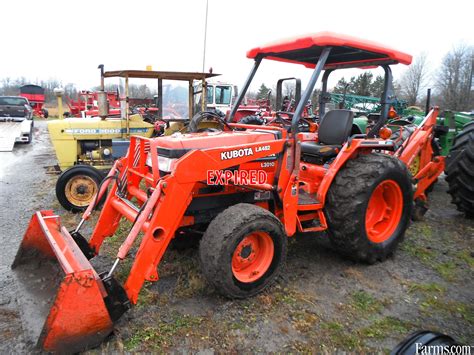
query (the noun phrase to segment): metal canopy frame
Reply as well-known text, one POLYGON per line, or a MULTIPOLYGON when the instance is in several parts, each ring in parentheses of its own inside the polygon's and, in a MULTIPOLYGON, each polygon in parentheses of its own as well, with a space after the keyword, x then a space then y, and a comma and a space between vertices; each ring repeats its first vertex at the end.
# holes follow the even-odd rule
MULTIPOLYGON (((327 61, 331 52, 335 48, 328 46, 322 48, 321 54, 318 57, 314 67, 313 73, 298 103, 292 118, 291 129, 291 134, 297 141, 298 125, 306 103, 310 98, 316 83, 322 71, 326 68, 322 78, 322 90, 319 102, 319 107, 320 115, 324 113, 326 101, 328 103, 327 86, 327 82, 330 74, 337 68, 347 68, 344 64, 328 67, 327 61)), ((385 73, 384 82, 384 88, 380 102, 381 106, 381 117, 375 126, 368 132, 367 137, 374 137, 382 126, 386 123, 387 118, 390 107, 394 102, 394 95, 392 83, 392 73, 389 64, 383 64, 379 67, 382 67, 385 73)), ((266 55, 260 54, 255 58, 254 65, 243 86, 228 118, 228 122, 232 122, 237 111, 246 94, 249 87, 262 60, 266 55)), ((269 59, 275 59, 269 54, 269 59)), ((351 67, 352 63, 348 65, 351 67)))
POLYGON ((192 118, 194 111, 194 81, 201 81, 203 90, 201 108, 203 112, 207 106, 207 95, 203 94, 207 92, 207 84, 206 79, 218 76, 221 74, 198 72, 186 72, 164 71, 128 70, 104 71, 104 65, 100 64, 98 68, 101 72, 101 90, 105 92, 105 86, 104 79, 116 77, 125 79, 125 114, 127 134, 129 134, 129 78, 146 79, 157 79, 157 88, 158 98, 157 102, 158 114, 159 119, 163 119, 163 80, 185 81, 188 82, 188 109, 189 119, 192 118))
POLYGON ((184 81, 197 80, 204 80, 213 77, 221 75, 219 74, 210 73, 194 72, 183 72, 161 71, 134 70, 118 70, 116 71, 107 71, 102 74, 104 78, 118 77, 127 78, 125 77, 132 78, 155 79, 170 80, 184 81))
MULTIPOLYGON (((290 165, 292 169, 296 171, 297 176, 300 162, 295 158, 298 155, 299 145, 298 139, 299 123, 306 104, 313 92, 316 83, 322 71, 326 68, 322 80, 322 91, 320 101, 320 116, 324 114, 325 104, 325 98, 327 95, 327 82, 329 75, 336 69, 333 67, 327 68, 326 63, 331 52, 334 48, 330 46, 326 46, 322 50, 320 55, 315 63, 313 72, 309 81, 297 105, 291 121, 291 126, 290 137, 292 137, 292 144, 288 148, 288 153, 292 158, 290 165)), ((382 64, 381 66, 384 70, 385 74, 384 83, 384 88, 381 99, 381 117, 366 135, 369 138, 375 137, 381 128, 386 123, 390 106, 394 101, 394 96, 392 84, 392 73, 388 64, 382 64)), ((228 122, 232 122, 235 115, 240 105, 243 100, 250 85, 262 60, 266 56, 261 54, 255 58, 254 65, 249 74, 227 120, 228 122)), ((346 66, 342 65, 337 67, 343 68, 346 66)))

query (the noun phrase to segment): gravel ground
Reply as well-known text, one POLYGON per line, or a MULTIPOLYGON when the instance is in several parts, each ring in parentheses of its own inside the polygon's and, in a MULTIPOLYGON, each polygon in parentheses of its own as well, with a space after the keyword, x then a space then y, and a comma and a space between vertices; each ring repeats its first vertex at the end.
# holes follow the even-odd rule
MULTIPOLYGON (((90 352, 130 352, 153 351, 190 352, 306 352, 344 350, 387 352, 409 333, 418 329, 430 329, 447 333, 464 343, 473 345, 474 335, 473 280, 474 258, 474 221, 465 219, 450 203, 445 181, 441 177, 430 197, 430 209, 422 222, 412 223, 406 234, 406 239, 394 257, 386 262, 368 266, 348 261, 329 249, 326 234, 298 236, 290 240, 287 267, 277 283, 258 296, 247 300, 231 301, 220 297, 207 285, 200 272, 196 248, 183 251, 169 250, 159 269, 160 281, 144 287, 138 304, 117 323, 114 334, 99 348, 90 352)), ((0 254, 0 353, 25 352, 33 349, 22 329, 10 266, 32 213, 39 209, 53 209, 63 216, 63 223, 71 228, 79 217, 66 213, 61 209, 54 196, 55 175, 47 175, 44 167, 56 164, 44 122, 36 122, 35 140, 33 145, 17 145, 12 153, 1 153, 0 186, 0 224, 2 246, 0 254)), ((99 268, 109 267, 119 244, 120 235, 106 241, 102 254, 94 264, 99 268)), ((118 272, 118 277, 125 278, 130 262, 124 262, 118 272)))

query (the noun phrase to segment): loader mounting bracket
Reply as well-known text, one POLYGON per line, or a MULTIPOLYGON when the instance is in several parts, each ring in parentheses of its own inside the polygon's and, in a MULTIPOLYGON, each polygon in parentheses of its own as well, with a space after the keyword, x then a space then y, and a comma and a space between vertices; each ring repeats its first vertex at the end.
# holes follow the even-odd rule
POLYGON ((77 231, 71 231, 69 232, 71 236, 88 260, 92 259, 96 254, 94 250, 90 246, 87 240, 77 231))
POLYGON ((112 322, 116 322, 127 310, 131 308, 131 304, 128 298, 124 289, 116 279, 112 276, 108 276, 107 272, 100 274, 102 281, 107 293, 107 295, 104 299, 105 304, 109 313, 112 322))

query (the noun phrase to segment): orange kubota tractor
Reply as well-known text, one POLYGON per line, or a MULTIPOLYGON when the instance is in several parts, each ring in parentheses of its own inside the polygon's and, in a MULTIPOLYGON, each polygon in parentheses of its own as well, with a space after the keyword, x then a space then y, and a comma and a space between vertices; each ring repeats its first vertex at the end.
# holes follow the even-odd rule
POLYGON ((444 169, 444 159, 432 152, 433 128, 439 111, 434 107, 415 130, 392 126, 393 138, 386 124, 392 99, 390 64, 411 64, 411 56, 377 44, 347 36, 324 32, 299 38, 295 38, 250 50, 246 55, 256 62, 228 118, 207 114, 222 122, 222 131, 198 132, 154 138, 132 137, 127 156, 117 161, 100 187, 97 202, 106 194, 106 200, 91 236, 87 240, 79 232, 93 209, 92 203, 74 231, 68 231, 52 211, 40 211, 35 213, 26 232, 13 266, 23 292, 36 302, 26 310, 36 325, 41 324, 38 344, 47 351, 76 351, 97 345, 112 331, 114 322, 133 304, 138 302, 140 291, 146 281, 159 281, 158 267, 171 239, 185 236, 188 230, 204 232, 200 244, 200 257, 204 274, 217 291, 231 298, 249 297, 261 291, 274 280, 285 260, 288 238, 298 233, 326 231, 335 248, 354 259, 371 263, 383 260, 392 254, 403 238, 409 222, 415 200, 426 200, 425 191, 444 169), (287 113, 267 126, 244 125, 231 122, 257 70, 263 59, 301 64, 313 70, 310 80, 293 113, 287 113), (381 115, 371 121, 367 133, 350 136, 353 112, 345 110, 325 111, 327 80, 330 73, 337 69, 381 66, 386 73, 381 115), (115 234, 123 217, 133 224, 117 253, 116 260, 107 270, 96 271, 89 260, 99 253, 104 240, 115 234), (324 71, 317 132, 300 132, 303 110, 320 75, 324 71), (136 243, 137 250, 127 281, 122 286, 113 276, 136 243), (58 289, 46 285, 53 278, 59 276, 58 289), (40 301, 41 295, 52 300, 49 304, 40 301), (44 307, 36 311, 33 306, 44 307), (40 278, 35 272, 39 268, 40 278))

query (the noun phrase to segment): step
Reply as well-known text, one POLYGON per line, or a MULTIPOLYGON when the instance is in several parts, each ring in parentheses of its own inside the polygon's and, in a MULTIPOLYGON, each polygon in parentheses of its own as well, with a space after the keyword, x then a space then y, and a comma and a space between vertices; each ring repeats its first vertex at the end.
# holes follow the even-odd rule
POLYGON ((316 194, 310 194, 305 191, 300 189, 299 191, 298 204, 299 205, 313 205, 321 203, 316 199, 316 194))

